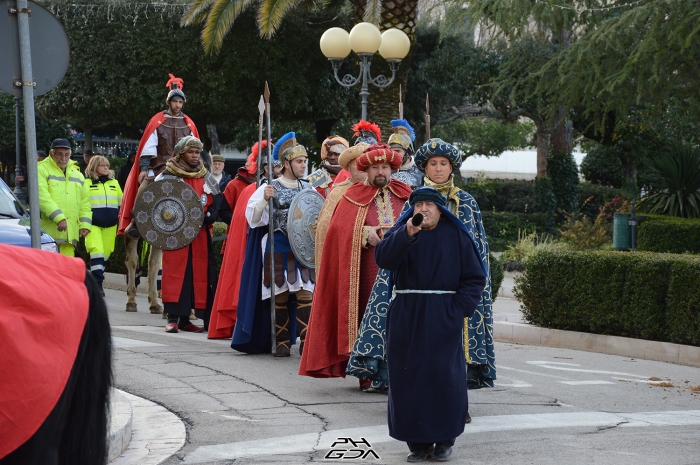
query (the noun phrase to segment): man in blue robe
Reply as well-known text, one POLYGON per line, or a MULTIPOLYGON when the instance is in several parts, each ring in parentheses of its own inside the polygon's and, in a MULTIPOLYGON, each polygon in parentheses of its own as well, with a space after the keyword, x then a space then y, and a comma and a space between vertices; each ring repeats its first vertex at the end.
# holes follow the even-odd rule
POLYGON ((440 462, 449 458, 454 441, 464 430, 468 407, 463 341, 464 319, 472 315, 480 301, 487 274, 475 243, 460 220, 447 209, 444 197, 434 188, 422 187, 415 190, 409 198, 409 208, 375 248, 375 258, 378 265, 392 273, 394 296, 389 306, 387 318, 387 354, 390 383, 389 388, 388 419, 390 436, 408 443, 411 453, 407 458, 407 462, 421 462, 431 456, 440 462))

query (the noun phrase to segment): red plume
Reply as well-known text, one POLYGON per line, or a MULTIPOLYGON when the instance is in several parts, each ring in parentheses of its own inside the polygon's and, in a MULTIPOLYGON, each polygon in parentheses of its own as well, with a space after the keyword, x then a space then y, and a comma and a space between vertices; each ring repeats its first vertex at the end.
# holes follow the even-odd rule
POLYGON ((182 90, 184 85, 184 80, 180 78, 175 77, 174 75, 169 73, 169 75, 170 79, 168 81, 166 85, 167 88, 172 90, 176 88, 182 90), (177 87, 173 87, 173 83, 177 85, 177 87))
MULTIPOLYGON (((257 170, 257 162, 259 150, 257 141, 253 146, 251 150, 251 154, 247 157, 246 169, 250 175, 256 174, 257 170)), ((263 139, 262 143, 262 147, 264 150, 267 146, 267 141, 263 139)))
POLYGON ((376 124, 364 120, 360 120, 360 122, 352 126, 352 130, 354 131, 353 137, 357 137, 361 135, 360 131, 366 131, 374 133, 377 139, 377 141, 381 141, 381 131, 380 127, 376 124))

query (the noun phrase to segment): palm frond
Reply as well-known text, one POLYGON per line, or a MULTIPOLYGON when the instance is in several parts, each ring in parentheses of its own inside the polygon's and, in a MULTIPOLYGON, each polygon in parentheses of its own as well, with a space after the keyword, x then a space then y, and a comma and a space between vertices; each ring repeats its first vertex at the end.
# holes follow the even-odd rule
POLYGON ((258 12, 257 21, 261 36, 265 38, 269 38, 273 36, 276 31, 279 27, 283 18, 287 11, 299 4, 301 0, 263 0, 258 12))
POLYGON ((201 24, 206 20, 209 14, 209 11, 216 0, 192 0, 181 19, 181 26, 186 26, 194 24, 201 24))
POLYGON ((204 28, 202 32, 201 39, 205 51, 209 54, 217 53, 221 48, 224 38, 232 26, 235 20, 254 0, 213 0, 216 2, 212 6, 204 28))
POLYGON ((367 0, 363 17, 363 21, 371 23, 378 27, 379 27, 381 21, 382 1, 380 0, 367 0))

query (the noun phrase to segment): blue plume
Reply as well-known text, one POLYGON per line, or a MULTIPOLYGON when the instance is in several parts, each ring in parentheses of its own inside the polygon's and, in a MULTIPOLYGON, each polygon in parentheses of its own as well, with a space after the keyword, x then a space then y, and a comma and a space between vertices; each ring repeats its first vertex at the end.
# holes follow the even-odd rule
POLYGON ((274 145, 273 156, 274 161, 279 161, 279 153, 280 149, 284 144, 287 141, 293 138, 295 138, 295 132, 290 132, 285 134, 278 139, 274 145))
POLYGON ((407 120, 403 119, 396 119, 398 120, 393 120, 391 121, 392 127, 405 127, 408 131, 411 137, 411 140, 414 141, 415 139, 415 134, 414 130, 407 120))

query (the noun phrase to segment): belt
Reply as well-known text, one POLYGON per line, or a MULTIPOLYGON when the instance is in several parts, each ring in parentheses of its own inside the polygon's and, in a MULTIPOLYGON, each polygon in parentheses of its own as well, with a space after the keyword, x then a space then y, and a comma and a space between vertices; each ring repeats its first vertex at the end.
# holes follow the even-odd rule
POLYGON ((404 290, 394 290, 394 294, 456 294, 456 291, 440 290, 420 290, 406 289, 404 290))

